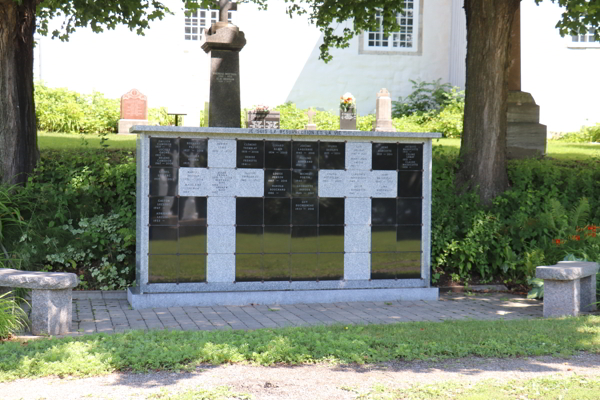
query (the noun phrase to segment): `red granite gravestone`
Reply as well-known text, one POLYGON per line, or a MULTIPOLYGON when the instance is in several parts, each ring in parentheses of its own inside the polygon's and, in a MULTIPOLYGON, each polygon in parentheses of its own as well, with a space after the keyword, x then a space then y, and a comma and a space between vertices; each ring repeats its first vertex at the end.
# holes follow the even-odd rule
POLYGON ((118 133, 129 133, 129 127, 136 125, 148 125, 147 115, 148 113, 147 100, 147 96, 144 95, 136 89, 133 89, 121 97, 121 118, 119 122, 118 133))

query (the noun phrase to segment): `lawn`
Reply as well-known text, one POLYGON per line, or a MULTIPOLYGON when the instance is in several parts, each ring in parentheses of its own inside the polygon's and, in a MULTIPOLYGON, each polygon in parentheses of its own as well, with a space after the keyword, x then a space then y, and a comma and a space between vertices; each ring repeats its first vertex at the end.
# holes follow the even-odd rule
MULTIPOLYGON (((100 148, 100 136, 91 134, 83 135, 63 133, 58 133, 38 132, 38 141, 40 149, 77 149, 83 146, 90 148, 100 148)), ((548 157, 565 160, 573 160, 585 158, 595 158, 600 160, 600 145, 596 144, 576 143, 569 143, 553 140, 549 140, 547 148, 548 157)), ((135 149, 136 143, 136 135, 123 135, 111 134, 105 143, 109 148, 116 149, 135 149)), ((443 138, 433 140, 434 146, 442 146, 443 151, 450 154, 457 154, 460 147, 460 139, 451 139, 443 138)))

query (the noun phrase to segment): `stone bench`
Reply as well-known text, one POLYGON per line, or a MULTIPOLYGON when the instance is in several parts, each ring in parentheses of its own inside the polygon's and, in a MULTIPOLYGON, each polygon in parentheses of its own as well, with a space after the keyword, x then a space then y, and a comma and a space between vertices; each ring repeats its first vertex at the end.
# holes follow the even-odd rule
POLYGON ((544 292, 543 313, 544 317, 573 316, 578 315, 580 311, 592 311, 596 310, 596 287, 596 277, 599 267, 597 263, 591 262, 564 261, 552 266, 540 266, 536 268, 536 277, 544 280, 544 292))
POLYGON ((46 334, 53 335, 65 334, 70 331, 72 316, 72 288, 79 284, 76 274, 70 273, 34 272, 9 269, 0 269, 0 287, 22 288, 31 289, 31 313, 32 333, 37 336, 46 334))

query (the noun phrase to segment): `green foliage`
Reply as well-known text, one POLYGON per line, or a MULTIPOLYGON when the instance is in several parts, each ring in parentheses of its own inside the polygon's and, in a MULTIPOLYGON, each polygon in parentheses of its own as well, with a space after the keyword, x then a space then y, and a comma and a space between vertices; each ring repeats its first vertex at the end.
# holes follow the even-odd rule
POLYGON ((441 78, 431 82, 410 80, 413 85, 413 92, 405 98, 401 98, 397 101, 392 101, 392 111, 393 117, 401 117, 415 114, 420 115, 430 112, 438 112, 444 108, 454 98, 462 98, 464 102, 464 93, 462 96, 448 83, 440 84, 441 78))
POLYGON ((11 292, 8 292, 0 295, 0 339, 5 339, 23 330, 27 325, 28 320, 27 315, 19 305, 22 300, 13 296, 11 292))
POLYGON ((586 126, 581 128, 580 131, 567 133, 556 140, 567 142, 579 143, 586 142, 600 142, 600 122, 594 126, 586 126))
POLYGON ((130 331, 123 334, 101 334, 32 341, 26 347, 17 342, 8 342, 0 345, 0 381, 55 375, 91 376, 120 371, 144 372, 151 370, 194 370, 197 365, 203 363, 221 364, 243 362, 263 365, 286 364, 306 364, 324 362, 350 364, 378 363, 399 360, 434 360, 472 356, 485 357, 513 357, 551 355, 565 356, 579 351, 600 352, 600 317, 591 315, 579 318, 490 321, 413 322, 384 325, 344 325, 275 329, 211 331, 130 331))
POLYGON ((527 298, 530 299, 542 299, 544 296, 544 283, 543 279, 537 278, 532 278, 527 280, 527 282, 532 288, 528 293, 527 298))
POLYGON ((102 134, 116 132, 117 124, 120 116, 119 99, 106 99, 101 93, 95 92, 90 95, 82 95, 64 88, 49 88, 39 81, 35 86, 35 95, 37 128, 41 130, 57 132, 88 133, 98 133, 102 134))

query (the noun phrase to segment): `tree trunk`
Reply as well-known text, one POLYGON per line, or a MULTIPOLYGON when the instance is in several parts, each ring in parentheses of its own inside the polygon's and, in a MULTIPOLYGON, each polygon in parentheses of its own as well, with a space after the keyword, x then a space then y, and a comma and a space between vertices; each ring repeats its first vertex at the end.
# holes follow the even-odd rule
POLYGON ((22 183, 27 181, 27 174, 32 172, 36 164, 38 156, 33 80, 33 40, 35 29, 35 13, 38 0, 22 0, 20 4, 13 0, 0 0, 0 183, 22 183))
POLYGON ((520 0, 465 0, 465 6, 467 25, 467 52, 464 130, 461 143, 460 155, 461 165, 457 175, 457 184, 461 191, 477 188, 481 200, 486 204, 491 203, 492 199, 508 188, 508 179, 506 169, 506 145, 509 45, 509 36, 516 11, 519 7, 520 0))

